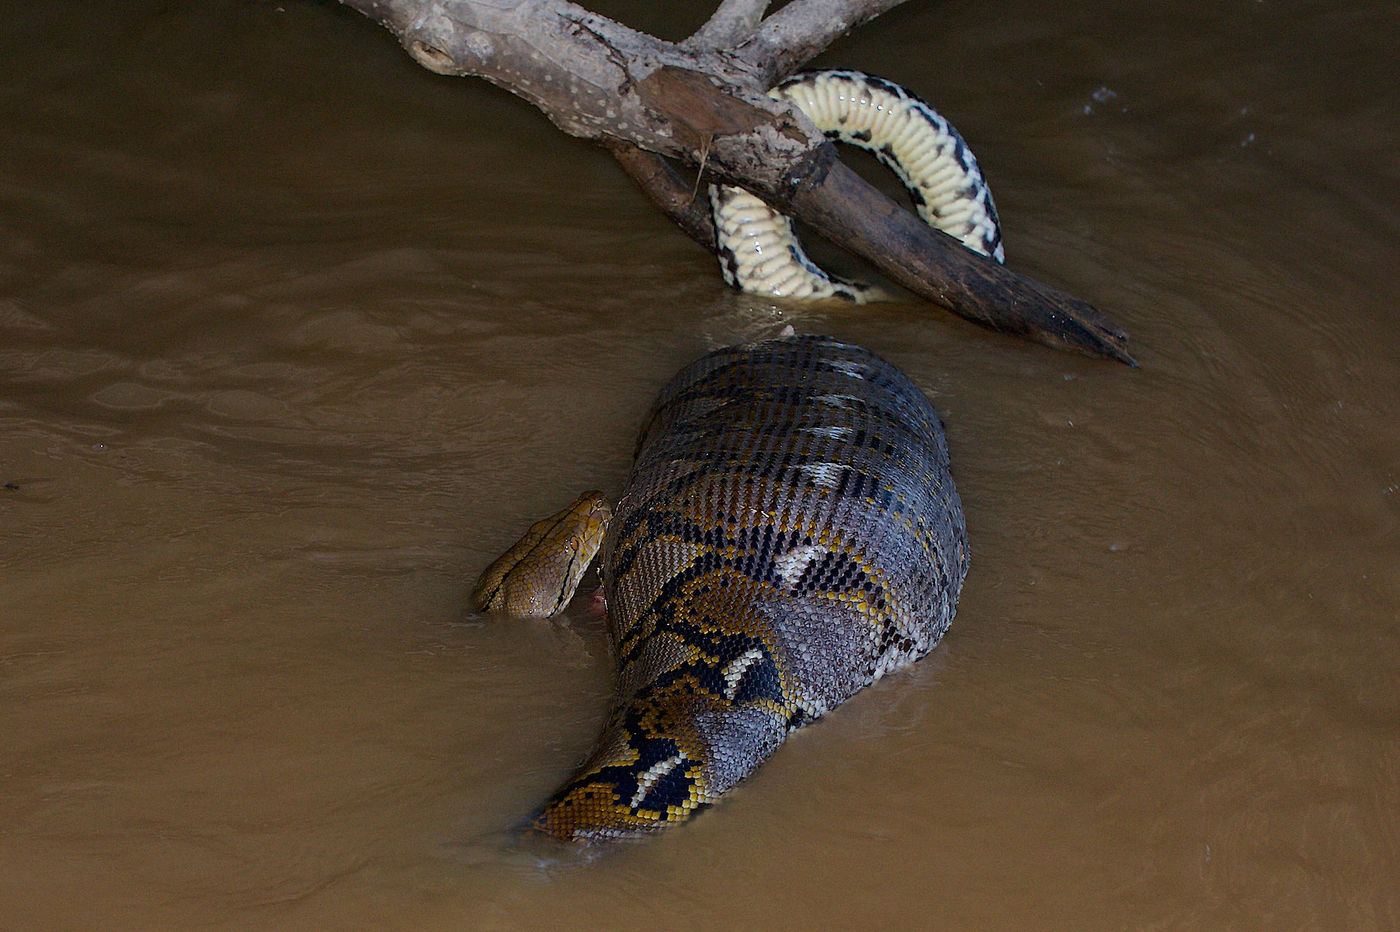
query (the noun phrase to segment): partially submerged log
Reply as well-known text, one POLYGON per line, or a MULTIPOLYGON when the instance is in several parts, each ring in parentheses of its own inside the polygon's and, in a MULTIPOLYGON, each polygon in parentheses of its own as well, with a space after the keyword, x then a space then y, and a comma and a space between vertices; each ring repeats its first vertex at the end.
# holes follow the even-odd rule
POLYGON ((607 146, 642 188, 696 240, 713 249, 715 230, 693 190, 661 157, 677 160, 720 182, 743 187, 862 258, 911 291, 980 324, 1054 346, 1131 362, 1125 331, 1087 303, 1033 281, 971 251, 931 228, 842 165, 821 133, 795 107, 768 97, 765 91, 852 28, 899 4, 903 0, 793 0, 765 19, 766 0, 725 0, 705 26, 685 42, 669 44, 563 0, 340 0, 393 31, 417 62, 438 73, 483 77, 536 105, 564 132, 607 146))
POLYGON ((1128 333, 1088 303, 1019 274, 997 262, 963 247, 953 238, 925 224, 834 158, 820 176, 794 192, 784 211, 799 217, 832 242, 865 258, 900 285, 975 322, 1053 346, 1110 356, 1135 366, 1126 349, 1128 333))

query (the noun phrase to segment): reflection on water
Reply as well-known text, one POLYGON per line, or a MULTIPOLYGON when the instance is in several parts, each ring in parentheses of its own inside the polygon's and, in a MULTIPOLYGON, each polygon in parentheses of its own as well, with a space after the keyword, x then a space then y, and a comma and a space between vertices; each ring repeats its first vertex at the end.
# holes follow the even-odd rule
MULTIPOLYGON (((1393 682, 1400 655, 1400 338, 1393 324, 1397 199, 1393 13, 1386 4, 1283 2, 1187 8, 1094 2, 1074 7, 910 4, 851 38, 826 58, 910 83, 959 124, 995 186, 1013 266, 1095 300, 1130 327, 1137 372, 1002 339, 911 302, 864 308, 775 306, 723 292, 711 261, 654 215, 607 160, 496 90, 417 70, 382 31, 331 5, 133 3, 101 11, 105 39, 91 43, 91 4, 57 2, 29 12, 0 39, 5 146, 0 156, 0 726, 0 905, 17 928, 190 926, 411 927, 700 923, 984 927, 1396 927, 1400 722, 1393 682), (957 623, 937 654, 796 736, 746 786, 684 830, 594 860, 520 841, 516 828, 585 751, 606 708, 611 662, 596 618, 508 625, 466 613, 469 581, 525 524, 592 486, 617 491, 650 396, 679 365, 708 348, 788 325, 862 342, 906 368, 945 413, 975 554, 957 623)), ((672 35, 691 21, 618 2, 609 10, 672 35)))

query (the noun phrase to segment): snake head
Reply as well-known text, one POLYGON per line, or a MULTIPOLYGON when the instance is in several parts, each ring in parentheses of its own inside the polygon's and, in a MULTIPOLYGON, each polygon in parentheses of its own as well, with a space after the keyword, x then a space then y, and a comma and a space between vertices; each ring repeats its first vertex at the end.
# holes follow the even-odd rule
POLYGON ((562 511, 534 523, 523 537, 483 572, 472 595, 472 603, 478 611, 525 617, 549 617, 562 611, 574 594, 585 572, 600 548, 611 514, 611 509, 600 491, 588 491, 562 511))

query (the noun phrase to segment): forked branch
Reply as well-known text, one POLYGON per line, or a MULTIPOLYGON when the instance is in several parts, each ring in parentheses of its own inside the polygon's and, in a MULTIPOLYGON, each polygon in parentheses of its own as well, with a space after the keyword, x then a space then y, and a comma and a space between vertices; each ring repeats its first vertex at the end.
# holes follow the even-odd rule
POLYGON ((682 43, 685 47, 697 50, 730 48, 750 38, 756 31, 768 6, 768 0, 722 0, 720 5, 708 21, 697 32, 682 43))
POLYGON ((706 25, 684 43, 669 43, 637 31, 564 0, 340 0, 393 31, 418 63, 440 73, 483 77, 538 106, 562 131, 609 147, 648 194, 692 236, 712 249, 714 228, 689 197, 693 188, 656 157, 663 156, 707 171, 715 180, 743 187, 808 224, 918 294, 982 324, 1052 345, 1131 362, 1124 331, 1087 303, 1030 280, 970 252, 950 238, 927 227, 840 165, 824 136, 795 108, 767 97, 767 89, 851 29, 898 5, 903 0, 792 0, 764 20, 767 4, 753 0, 724 0, 706 25))

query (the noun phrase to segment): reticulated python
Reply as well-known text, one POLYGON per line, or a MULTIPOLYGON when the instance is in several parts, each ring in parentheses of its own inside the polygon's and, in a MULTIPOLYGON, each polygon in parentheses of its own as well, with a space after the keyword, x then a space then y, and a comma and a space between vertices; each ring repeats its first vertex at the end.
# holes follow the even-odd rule
MULTIPOLYGON (((682 821, 752 772, 794 729, 830 710, 860 689, 929 652, 950 624, 968 563, 966 532, 939 419, 923 393, 899 370, 868 351, 825 337, 791 337, 718 350, 688 365, 664 388, 643 428, 626 489, 610 513, 602 494, 589 491, 562 512, 533 525, 525 537, 483 573, 472 599, 481 611, 543 616, 562 610, 597 552, 618 669, 615 699, 603 732, 576 774, 548 801, 534 825, 558 838, 587 841, 645 833, 682 821)), ((869 147, 899 170, 924 218, 979 251, 1002 258, 995 211, 977 164, 956 132, 924 103, 892 84, 851 72, 821 72, 792 79, 779 87, 830 134, 869 147)), ((864 301, 865 287, 832 280, 805 258, 787 220, 739 191, 712 192, 726 277, 747 290, 798 297, 834 296, 864 301)))

